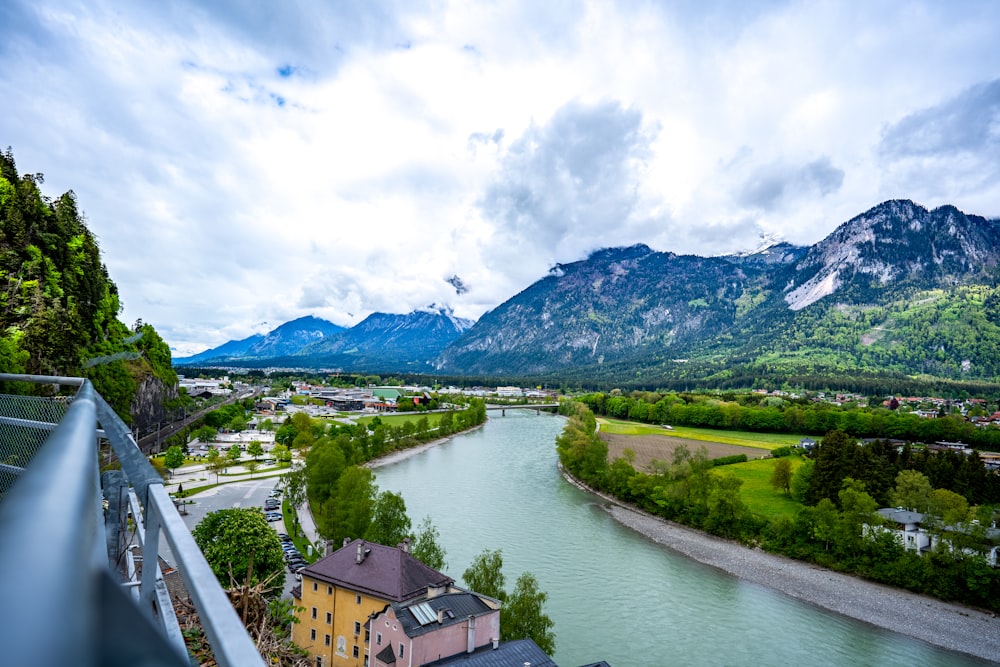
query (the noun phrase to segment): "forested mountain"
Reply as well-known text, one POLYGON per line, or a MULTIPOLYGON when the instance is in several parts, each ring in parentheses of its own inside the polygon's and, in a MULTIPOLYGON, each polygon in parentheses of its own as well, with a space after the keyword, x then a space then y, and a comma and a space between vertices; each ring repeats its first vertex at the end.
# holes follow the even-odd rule
POLYGON ((0 357, 0 367, 6 372, 91 377, 97 389, 126 421, 141 426, 158 419, 165 399, 176 398, 176 375, 172 369, 169 349, 151 326, 137 322, 133 330, 117 319, 120 308, 118 291, 101 259, 98 243, 85 224, 72 190, 53 200, 43 195, 40 188, 44 181, 41 174, 19 174, 10 148, 0 154, 0 357))
POLYGON ((691 385, 746 386, 761 378, 931 375, 955 380, 1000 379, 1000 289, 997 282, 1000 253, 1000 222, 967 215, 948 205, 931 211, 908 201, 888 201, 845 223, 810 249, 777 243, 754 253, 715 258, 688 257, 652 251, 645 246, 599 250, 583 261, 556 267, 551 274, 490 312, 442 353, 434 365, 443 372, 544 376, 651 386, 691 385))

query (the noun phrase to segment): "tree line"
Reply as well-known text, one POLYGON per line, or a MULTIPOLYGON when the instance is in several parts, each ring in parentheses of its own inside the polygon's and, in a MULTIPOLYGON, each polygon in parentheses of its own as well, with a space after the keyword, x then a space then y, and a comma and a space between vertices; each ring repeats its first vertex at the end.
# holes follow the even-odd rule
POLYGON ((715 396, 703 394, 681 393, 633 392, 633 395, 587 394, 577 399, 598 415, 647 423, 746 431, 821 435, 838 429, 860 438, 894 439, 915 442, 961 441, 977 449, 1000 452, 1000 429, 994 427, 978 428, 959 414, 947 414, 934 418, 926 418, 910 413, 880 407, 846 408, 820 402, 789 401, 778 397, 751 398, 751 394, 745 395, 740 402, 735 394, 715 396), (747 400, 762 400, 754 405, 747 400))
POLYGON ((743 481, 727 471, 714 471, 704 447, 694 452, 682 446, 675 449, 670 460, 658 462, 650 473, 635 471, 627 449, 625 455, 609 462, 607 445, 595 431, 595 414, 583 403, 565 403, 561 410, 570 418, 556 442, 561 464, 568 472, 594 488, 655 515, 777 553, 918 592, 1000 611, 1000 572, 976 551, 986 540, 986 528, 994 518, 994 508, 984 503, 997 503, 997 475, 983 472, 976 456, 960 461, 952 456, 902 454, 883 444, 859 446, 856 438, 842 431, 830 432, 820 441, 814 460, 803 463, 791 478, 772 480, 777 488, 785 489, 804 503, 795 516, 769 520, 749 510, 739 493, 743 481), (939 537, 954 548, 939 548, 921 556, 903 547, 891 532, 869 529, 883 524, 876 510, 888 502, 908 502, 913 498, 926 498, 925 510, 933 505, 952 519, 936 523, 939 537), (914 494, 909 489, 915 486, 923 490, 914 494), (951 488, 933 488, 944 483, 951 488))

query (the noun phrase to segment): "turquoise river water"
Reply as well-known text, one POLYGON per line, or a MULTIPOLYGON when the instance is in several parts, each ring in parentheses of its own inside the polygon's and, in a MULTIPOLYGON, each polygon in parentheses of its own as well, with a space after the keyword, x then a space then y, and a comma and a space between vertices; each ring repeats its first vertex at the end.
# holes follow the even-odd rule
POLYGON ((949 665, 991 664, 850 619, 731 576, 677 554, 616 523, 601 507, 603 501, 568 484, 557 471, 554 441, 565 423, 561 417, 509 409, 504 416, 492 417, 485 426, 402 461, 376 469, 379 488, 402 493, 414 524, 430 514, 448 554, 446 571, 461 584, 461 573, 482 549, 502 548, 508 591, 522 571, 532 571, 549 598, 544 609, 554 621, 557 646, 554 659, 562 667, 574 667, 604 659, 614 667, 673 665, 949 665))

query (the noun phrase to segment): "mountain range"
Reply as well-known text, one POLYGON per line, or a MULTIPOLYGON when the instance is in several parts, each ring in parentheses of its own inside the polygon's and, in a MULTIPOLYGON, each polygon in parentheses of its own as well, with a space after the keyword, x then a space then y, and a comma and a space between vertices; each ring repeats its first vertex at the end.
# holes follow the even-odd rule
POLYGON ((381 368, 391 370, 425 370, 427 360, 435 358, 445 347, 473 324, 471 320, 455 317, 450 309, 432 306, 427 309, 414 311, 406 315, 374 313, 353 327, 346 328, 313 316, 306 316, 283 324, 266 334, 258 334, 239 341, 232 341, 193 356, 173 360, 176 366, 218 365, 249 366, 293 365, 299 367, 381 368))
POLYGON ((1000 376, 1000 221, 963 213, 951 205, 929 210, 908 200, 891 200, 854 217, 812 246, 800 247, 768 238, 755 250, 716 258, 654 251, 645 245, 597 250, 584 260, 555 266, 550 273, 472 323, 456 319, 445 309, 401 315, 375 314, 351 329, 318 330, 319 319, 307 318, 283 325, 263 338, 233 342, 176 363, 189 364, 223 360, 260 363, 281 358, 300 366, 371 370, 603 381, 640 386, 705 383, 719 386, 752 383, 759 378, 822 376, 926 376, 956 380, 994 380, 1000 376))

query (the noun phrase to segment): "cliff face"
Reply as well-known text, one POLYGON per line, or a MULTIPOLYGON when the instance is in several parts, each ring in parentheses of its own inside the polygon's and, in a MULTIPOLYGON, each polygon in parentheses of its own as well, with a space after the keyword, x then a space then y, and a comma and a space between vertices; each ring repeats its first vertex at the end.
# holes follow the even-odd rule
POLYGON ((142 432, 166 419, 168 413, 164 407, 165 402, 178 399, 179 395, 176 385, 168 385, 150 372, 139 381, 135 396, 130 406, 130 413, 133 419, 133 424, 142 432))

